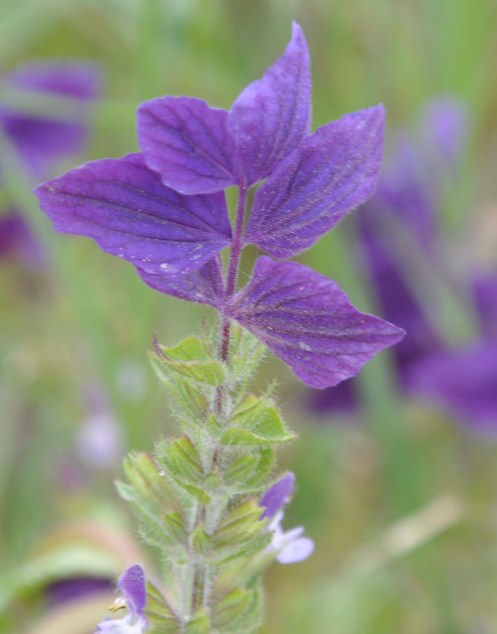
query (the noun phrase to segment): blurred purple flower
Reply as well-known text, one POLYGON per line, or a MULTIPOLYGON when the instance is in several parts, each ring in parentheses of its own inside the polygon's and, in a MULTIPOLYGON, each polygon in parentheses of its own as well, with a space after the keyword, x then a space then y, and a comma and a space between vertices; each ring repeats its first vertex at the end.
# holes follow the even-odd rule
POLYGON ((87 137, 91 104, 100 95, 102 82, 101 69, 95 63, 70 61, 66 62, 56 61, 48 62, 40 61, 22 65, 1 77, 2 83, 7 87, 15 90, 27 100, 32 96, 48 96, 72 99, 78 107, 73 114, 60 112, 52 115, 46 111, 42 116, 16 110, 12 106, 0 104, 0 125, 19 154, 27 170, 36 178, 45 177, 58 161, 79 151, 87 137))
POLYGON ((119 423, 111 412, 102 411, 89 414, 82 420, 78 429, 76 439, 76 449, 79 457, 86 466, 95 469, 110 469, 118 465, 123 455, 124 447, 123 433, 119 423))
POLYGON ((107 592, 112 589, 113 585, 110 579, 93 577, 77 577, 68 579, 62 579, 51 584, 46 590, 46 595, 49 601, 53 605, 57 605, 91 595, 107 592))
POLYGON ((146 586, 145 575, 143 569, 140 565, 136 564, 129 568, 123 573, 118 582, 117 587, 123 596, 116 600, 110 610, 115 611, 125 607, 128 609, 128 614, 120 619, 107 619, 98 624, 95 634, 99 632, 108 632, 114 634, 142 634, 148 627, 148 622, 144 612, 146 601, 146 586))
POLYGON ((413 366, 409 379, 409 388, 439 404, 458 421, 469 424, 475 429, 496 433, 497 429, 497 339, 492 340, 481 340, 472 345, 461 348, 442 350, 423 359, 413 366))
POLYGON ((132 262, 144 282, 159 291, 186 300, 211 305, 220 311, 225 322, 236 320, 259 338, 305 382, 319 388, 334 385, 355 374, 378 351, 401 340, 403 333, 399 328, 354 308, 337 284, 300 264, 274 261, 265 256, 258 259, 248 285, 237 294, 235 287, 241 249, 252 243, 277 258, 294 256, 306 250, 374 192, 381 162, 384 122, 382 105, 344 116, 310 134, 310 63, 306 42, 300 27, 294 23, 291 40, 283 55, 236 99, 230 111, 212 108, 202 100, 186 97, 161 97, 142 104, 138 111, 138 135, 142 153, 92 162, 37 187, 42 207, 58 230, 92 237, 104 251, 132 262), (232 230, 222 189, 234 184, 240 189, 237 220, 232 230), (257 191, 247 226, 243 227, 248 187, 266 178, 257 191), (219 253, 224 247, 232 247, 229 271, 224 280, 219 253))
POLYGON ((0 215, 0 260, 13 257, 26 265, 30 268, 39 266, 44 260, 43 250, 41 245, 34 235, 22 213, 18 211, 7 210, 6 212, 0 215))
POLYGON ((266 552, 276 554, 276 560, 281 564, 297 563, 305 560, 311 555, 314 549, 314 542, 309 538, 303 537, 304 527, 298 527, 285 532, 281 526, 284 515, 283 508, 290 500, 294 491, 295 477, 293 473, 289 472, 263 494, 259 503, 264 510, 260 518, 269 520, 268 528, 273 534, 271 543, 266 552))
MULTIPOLYGON (((34 178, 39 179, 47 176, 60 160, 80 151, 88 135, 90 107, 100 93, 102 84, 101 69, 95 64, 87 62, 31 62, 0 76, 0 81, 5 89, 13 91, 29 104, 31 96, 71 99, 75 108, 74 112, 62 112, 52 114, 48 112, 37 115, 22 110, 8 103, 3 103, 0 96, 0 129, 13 146, 28 173, 34 178)), ((39 266, 43 261, 43 249, 20 210, 7 209, 0 217, 0 257, 13 256, 28 266, 39 266)), ((2 179, 2 169, 0 165, 0 187, 2 179)))
MULTIPOLYGON (((382 316, 404 328, 407 336, 393 350, 399 385, 408 392, 424 395, 439 403, 458 420, 486 429, 497 426, 497 271, 473 273, 468 295, 473 300, 480 327, 480 339, 462 348, 449 348, 435 330, 410 278, 416 274, 409 266, 404 249, 396 239, 401 231, 409 236, 411 248, 415 249, 415 257, 422 258, 440 275, 444 274, 438 216, 444 188, 458 176, 457 166, 460 162, 467 134, 467 112, 459 101, 438 98, 428 104, 420 119, 421 126, 415 140, 404 134, 397 142, 393 156, 384 169, 376 195, 362 208, 357 218, 361 252, 382 316)), ((342 383, 338 391, 331 389, 310 398, 311 408, 318 413, 340 410, 344 402, 349 406, 358 406, 359 398, 355 380, 342 383)), ((423 285, 422 278, 416 282, 423 285)))

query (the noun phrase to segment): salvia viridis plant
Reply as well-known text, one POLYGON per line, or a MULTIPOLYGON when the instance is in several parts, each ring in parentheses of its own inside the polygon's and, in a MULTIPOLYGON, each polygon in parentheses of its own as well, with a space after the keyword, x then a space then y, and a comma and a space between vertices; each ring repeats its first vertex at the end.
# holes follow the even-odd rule
POLYGON ((230 111, 213 108, 198 98, 165 96, 144 103, 138 108, 139 153, 91 162, 37 187, 42 207, 58 230, 92 237, 104 251, 131 262, 144 282, 161 293, 214 307, 219 317, 215 328, 171 346, 155 343, 151 361, 183 433, 176 438, 158 440, 153 457, 143 453, 129 455, 124 466, 127 481, 118 484, 120 494, 135 510, 142 540, 159 551, 157 569, 146 574, 139 563, 124 571, 118 583, 120 597, 112 608, 126 607, 125 615, 101 621, 96 630, 117 634, 149 632, 165 633, 256 632, 262 621, 261 573, 274 559, 285 565, 306 559, 314 547, 301 528, 284 531, 284 509, 294 490, 293 473, 274 475, 275 448, 294 438, 269 392, 257 395, 249 391, 250 380, 268 349, 288 365, 303 382, 314 388, 330 387, 354 375, 378 351, 401 340, 403 330, 354 308, 336 283, 301 264, 285 260, 304 251, 374 192, 381 161, 384 123, 384 108, 377 106, 349 114, 310 133, 310 63, 302 29, 294 23, 291 40, 283 55, 236 99, 230 111), (239 289, 241 253, 250 244, 267 253, 258 258, 245 286, 239 289), (231 224, 224 190, 234 185, 239 193, 231 224))

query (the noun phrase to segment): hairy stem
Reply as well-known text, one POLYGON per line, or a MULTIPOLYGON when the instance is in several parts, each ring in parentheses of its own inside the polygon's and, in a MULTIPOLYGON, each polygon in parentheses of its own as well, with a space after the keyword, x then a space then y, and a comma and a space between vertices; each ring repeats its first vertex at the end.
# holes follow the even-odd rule
MULTIPOLYGON (((247 187, 240 187, 232 246, 228 266, 224 294, 225 304, 235 292, 238 279, 243 244, 242 240, 247 200, 247 187)), ((191 595, 190 604, 194 610, 202 607, 207 610, 210 602, 213 570, 207 563, 197 563, 189 566, 193 571, 193 582, 189 589, 191 595)), ((205 506, 201 505, 197 510, 194 525, 202 524, 205 530, 211 534, 215 529, 224 506, 213 492, 211 504, 205 506)), ((229 356, 231 321, 229 317, 222 315, 220 326, 219 356, 221 361, 226 362, 229 356)), ((205 474, 208 475, 219 460, 221 447, 215 445, 204 458, 204 466, 205 474)), ((222 384, 216 391, 213 407, 215 413, 222 418, 223 404, 227 386, 222 384)))
MULTIPOLYGON (((238 278, 242 247, 242 237, 247 198, 247 187, 240 187, 232 246, 228 267, 224 299, 227 301, 235 292, 238 278)), ((230 328, 231 320, 227 317, 223 315, 221 329, 220 348, 219 353, 221 361, 226 361, 228 357, 230 337, 230 328)))

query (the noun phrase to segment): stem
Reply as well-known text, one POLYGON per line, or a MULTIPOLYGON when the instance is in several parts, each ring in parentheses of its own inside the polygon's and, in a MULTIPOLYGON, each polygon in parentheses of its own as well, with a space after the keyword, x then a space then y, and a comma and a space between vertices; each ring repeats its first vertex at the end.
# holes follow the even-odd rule
MULTIPOLYGON (((236 290, 243 246, 243 231, 247 199, 247 186, 240 186, 232 246, 229 260, 224 293, 224 300, 225 306, 236 290)), ((193 578, 189 590, 191 595, 190 604, 194 610, 201 606, 205 609, 209 607, 211 591, 212 573, 209 564, 203 562, 188 566, 191 572, 193 567, 193 578)), ((201 506, 196 509, 194 526, 201 522, 206 530, 210 533, 214 531, 224 506, 213 493, 211 503, 207 506, 201 506)), ((221 318, 220 330, 219 355, 221 361, 226 362, 229 356, 231 321, 224 313, 221 318)), ((204 468, 206 475, 210 473, 220 456, 221 446, 214 446, 204 458, 204 468)), ((219 416, 223 409, 223 399, 227 385, 222 385, 217 388, 214 400, 214 410, 219 416)))
MULTIPOLYGON (((224 292, 224 304, 228 301, 235 292, 238 278, 242 249, 242 237, 247 198, 247 186, 240 186, 238 199, 234 233, 228 268, 225 291, 224 292)), ((224 314, 221 321, 221 331, 219 349, 219 357, 222 362, 226 362, 228 358, 230 341, 231 319, 224 314)), ((223 396, 223 386, 219 386, 216 395, 216 405, 215 410, 217 414, 221 413, 223 396)))
MULTIPOLYGON (((235 228, 228 268, 224 299, 229 300, 236 290, 242 249, 242 237, 247 197, 247 186, 240 186, 236 217, 235 228)), ((221 361, 226 361, 228 357, 230 337, 230 327, 231 321, 229 317, 223 316, 222 321, 220 346, 219 353, 221 361)))

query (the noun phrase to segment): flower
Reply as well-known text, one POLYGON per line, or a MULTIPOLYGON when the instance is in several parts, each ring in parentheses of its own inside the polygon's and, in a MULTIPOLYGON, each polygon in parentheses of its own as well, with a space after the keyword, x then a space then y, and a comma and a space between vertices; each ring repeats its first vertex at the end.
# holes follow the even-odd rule
POLYGON ((18 93, 25 100, 34 97, 50 96, 58 98, 72 100, 74 112, 34 114, 11 105, 0 102, 0 126, 18 153, 29 173, 35 177, 45 177, 59 160, 79 151, 87 137, 90 107, 101 92, 102 77, 100 67, 94 63, 78 61, 59 61, 25 63, 9 73, 5 73, 1 78, 4 87, 18 93))
POLYGON ((307 384, 319 388, 330 386, 358 373, 363 364, 380 350, 401 340, 404 331, 378 318, 356 310, 336 283, 300 264, 272 260, 301 254, 374 192, 381 161, 385 111, 381 105, 347 115, 310 133, 310 60, 302 29, 294 22, 291 40, 282 56, 258 80, 250 84, 235 101, 230 111, 210 107, 205 101, 188 97, 161 97, 142 104, 138 110, 138 136, 141 152, 89 163, 35 188, 42 207, 58 230, 92 237, 104 251, 133 263, 144 282, 160 292, 217 308, 226 323, 234 319, 259 338, 307 384), (258 259, 248 285, 237 294, 236 287, 240 251, 252 244, 269 254, 258 259), (236 225, 231 227, 223 190, 233 184, 239 188, 239 200, 236 225), (266 179, 256 192, 248 223, 244 223, 248 188, 266 179), (229 246, 232 250, 227 276, 223 274, 219 252, 229 246))
POLYGON ((148 622, 144 613, 146 601, 146 592, 145 577, 143 569, 140 565, 136 564, 127 569, 120 578, 117 585, 118 590, 122 593, 122 597, 118 598, 110 609, 113 611, 126 607, 129 611, 127 615, 120 619, 107 619, 98 624, 95 634, 99 632, 108 632, 114 634, 141 634, 148 628, 148 622))
POLYGON ((66 602, 76 600, 88 596, 106 592, 107 594, 112 588, 112 584, 111 580, 104 577, 99 577, 83 576, 81 577, 72 577, 60 579, 49 584, 45 590, 45 594, 50 604, 54 606, 62 604, 66 602))
POLYGON ((39 266, 43 262, 44 258, 43 250, 41 245, 31 230, 28 223, 23 214, 15 210, 9 209, 4 211, 0 216, 0 260, 12 257, 13 256, 20 261, 29 266, 34 268, 39 266))
MULTIPOLYGON (((382 174, 377 192, 358 215, 359 255, 364 263, 382 316, 404 328, 408 334, 393 351, 399 386, 406 392, 427 398, 441 406, 458 420, 482 429, 496 428, 497 419, 497 271, 471 271, 466 279, 448 280, 446 274, 449 268, 443 260, 444 250, 438 226, 444 191, 458 176, 458 170, 467 135, 468 117, 465 108, 459 101, 448 98, 439 98, 428 102, 421 114, 415 134, 398 134, 391 157, 382 174), (428 263, 430 270, 446 284, 456 286, 461 296, 467 299, 477 318, 479 331, 473 341, 460 346, 448 344, 434 321, 439 299, 429 288, 429 283, 413 265, 412 261, 428 263), (407 246, 398 238, 403 236, 409 240, 407 246)), ((359 406, 356 382, 352 379, 341 384, 337 390, 329 390, 312 397, 311 408, 318 413, 359 406)))
MULTIPOLYGON (((90 107, 101 91, 101 69, 95 64, 87 62, 32 62, 19 66, 11 72, 0 75, 4 94, 14 93, 21 102, 28 103, 31 97, 41 98, 48 96, 62 99, 72 99, 74 112, 34 114, 11 103, 0 102, 0 131, 12 145, 27 172, 35 179, 47 177, 56 164, 62 159, 80 151, 88 134, 90 107)), ((42 247, 34 235, 20 210, 9 206, 0 217, 0 258, 14 255, 23 263, 34 267, 40 265, 44 258, 42 247)), ((0 165, 0 186, 2 179, 2 169, 0 165)))
POLYGON ((298 527, 284 532, 281 526, 284 515, 282 508, 290 500, 294 490, 295 480, 294 474, 289 472, 263 494, 259 504, 264 508, 261 519, 269 519, 268 530, 273 532, 272 540, 267 550, 268 553, 276 553, 276 560, 281 564, 297 563, 305 560, 311 555, 314 549, 314 543, 309 537, 303 537, 304 527, 298 527))

